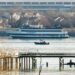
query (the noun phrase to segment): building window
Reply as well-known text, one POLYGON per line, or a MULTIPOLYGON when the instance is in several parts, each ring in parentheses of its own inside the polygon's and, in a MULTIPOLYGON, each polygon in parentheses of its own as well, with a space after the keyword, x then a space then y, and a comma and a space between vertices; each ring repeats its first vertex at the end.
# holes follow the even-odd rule
POLYGON ((39 4, 39 2, 32 2, 32 4, 39 4))
POLYGON ((31 2, 24 2, 24 4, 31 4, 31 2))
POLYGON ((56 4, 63 4, 63 2, 56 2, 56 4))
POLYGON ((40 4, 48 4, 45 2, 40 2, 40 4))
POLYGON ((70 2, 64 2, 64 4, 68 4, 67 5, 72 3, 70 2))
POLYGON ((0 2, 1 5, 2 3, 2 5, 7 3, 5 2, 0 2))
POLYGON ((72 2, 73 5, 75 5, 75 2, 72 2))
POLYGON ((14 4, 14 2, 7 2, 7 4, 14 4))
POLYGON ((48 4, 55 4, 55 2, 48 2, 48 4))
POLYGON ((16 2, 16 4, 23 4, 23 2, 16 2))

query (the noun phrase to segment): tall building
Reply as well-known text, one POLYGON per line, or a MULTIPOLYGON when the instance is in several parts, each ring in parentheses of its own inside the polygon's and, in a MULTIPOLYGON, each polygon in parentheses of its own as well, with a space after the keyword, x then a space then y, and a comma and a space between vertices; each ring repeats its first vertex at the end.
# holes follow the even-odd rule
POLYGON ((19 8, 19 7, 24 9, 27 10, 47 10, 54 9, 58 9, 61 10, 59 9, 63 10, 67 9, 65 10, 75 9, 75 0, 0 0, 0 9, 8 9, 15 8, 19 8))

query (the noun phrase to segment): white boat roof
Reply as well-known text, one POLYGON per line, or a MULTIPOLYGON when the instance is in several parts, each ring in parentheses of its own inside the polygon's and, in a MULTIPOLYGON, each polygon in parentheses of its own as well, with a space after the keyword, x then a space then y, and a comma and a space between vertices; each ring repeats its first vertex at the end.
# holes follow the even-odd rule
POLYGON ((75 0, 0 0, 0 2, 75 2, 75 0))

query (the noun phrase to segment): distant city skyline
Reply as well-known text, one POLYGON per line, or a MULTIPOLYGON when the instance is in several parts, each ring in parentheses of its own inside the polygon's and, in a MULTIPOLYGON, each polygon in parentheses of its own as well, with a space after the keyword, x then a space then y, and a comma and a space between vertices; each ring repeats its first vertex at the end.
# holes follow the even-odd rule
POLYGON ((75 0, 0 0, 0 2, 75 2, 75 0))
POLYGON ((19 8, 19 7, 24 9, 27 10, 46 10, 55 9, 66 10, 70 10, 70 11, 74 9, 75 9, 75 0, 0 0, 0 8, 5 10, 6 9, 17 8, 15 7, 19 8))

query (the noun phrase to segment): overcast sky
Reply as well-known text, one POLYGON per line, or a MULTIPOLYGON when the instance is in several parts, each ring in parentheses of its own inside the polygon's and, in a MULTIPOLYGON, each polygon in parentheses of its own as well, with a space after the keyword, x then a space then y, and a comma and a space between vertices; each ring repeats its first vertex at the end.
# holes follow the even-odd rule
POLYGON ((51 2, 75 2, 75 0, 0 0, 0 2, 29 2, 27 1, 32 2, 37 2, 35 1, 42 2, 48 2, 46 1, 51 2))

